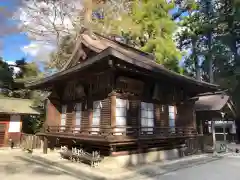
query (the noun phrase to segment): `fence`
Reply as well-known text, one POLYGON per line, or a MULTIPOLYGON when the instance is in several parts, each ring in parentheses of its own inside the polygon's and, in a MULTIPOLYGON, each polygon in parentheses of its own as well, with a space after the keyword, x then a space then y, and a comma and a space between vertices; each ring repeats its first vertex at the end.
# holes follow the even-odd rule
POLYGON ((23 149, 31 150, 33 149, 37 149, 41 148, 41 138, 38 136, 30 134, 22 134, 21 137, 20 143, 20 147, 23 149))

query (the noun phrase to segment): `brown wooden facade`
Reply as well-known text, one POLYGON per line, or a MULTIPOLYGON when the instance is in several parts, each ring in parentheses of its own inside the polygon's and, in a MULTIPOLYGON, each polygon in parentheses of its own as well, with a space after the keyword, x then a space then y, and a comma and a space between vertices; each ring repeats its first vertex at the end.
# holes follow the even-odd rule
MULTIPOLYGON (((125 153, 134 153, 146 151, 153 149, 176 148, 188 138, 199 136, 197 131, 194 107, 194 99, 191 98, 202 92, 215 91, 217 87, 206 83, 202 83, 168 71, 161 66, 157 64, 145 54, 134 49, 128 49, 133 54, 130 56, 124 51, 117 51, 113 48, 109 47, 108 48, 89 56, 85 61, 79 64, 75 64, 70 67, 50 77, 44 79, 36 83, 32 83, 29 87, 34 88, 51 90, 51 94, 46 103, 46 118, 44 130, 38 134, 45 137, 46 142, 49 141, 49 146, 53 147, 57 145, 80 146, 88 151, 95 150, 100 150, 103 155, 117 155, 125 153), (175 108, 171 108, 174 118, 170 117, 169 106, 175 108), (174 126, 170 127, 170 118, 174 120, 174 126), (142 61, 135 56, 146 58, 142 61), (82 103, 79 111, 77 103, 82 103), (98 108, 94 108, 94 103, 98 104, 98 108), (142 123, 144 122, 151 122, 150 124, 142 123), (100 120, 96 125, 97 119, 100 120), (120 102, 125 105, 119 105, 120 102), (124 112, 119 116, 120 112, 124 112)), ((129 48, 116 42, 111 42, 125 50, 129 48)))

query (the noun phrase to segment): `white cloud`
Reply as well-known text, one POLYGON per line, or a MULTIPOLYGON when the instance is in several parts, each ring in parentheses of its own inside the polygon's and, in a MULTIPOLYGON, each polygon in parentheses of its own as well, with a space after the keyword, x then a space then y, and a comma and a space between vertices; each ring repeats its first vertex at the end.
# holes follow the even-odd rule
MULTIPOLYGON (((13 67, 14 71, 14 74, 18 73, 20 70, 20 68, 18 67, 13 67)), ((5 61, 10 65, 14 65, 12 66, 16 65, 16 63, 12 61, 5 61)))
POLYGON ((49 60, 49 56, 51 52, 55 49, 55 46, 54 46, 50 44, 45 44, 40 42, 34 41, 33 40, 30 44, 25 46, 21 48, 23 52, 27 55, 29 55, 35 58, 35 60, 42 62, 45 62, 49 60))

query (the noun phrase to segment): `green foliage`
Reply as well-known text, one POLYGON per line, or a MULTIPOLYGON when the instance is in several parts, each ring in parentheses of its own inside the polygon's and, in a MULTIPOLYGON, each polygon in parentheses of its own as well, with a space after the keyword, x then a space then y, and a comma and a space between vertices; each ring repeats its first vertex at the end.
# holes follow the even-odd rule
MULTIPOLYGON (((196 59, 200 65, 201 77, 204 80, 209 81, 210 77, 210 72, 213 72, 215 83, 220 84, 222 88, 226 88, 230 90, 237 109, 240 109, 240 97, 239 93, 240 85, 240 78, 239 74, 240 64, 240 54, 237 53, 240 40, 240 6, 239 1, 225 0, 218 0, 214 1, 208 0, 200 0, 198 6, 198 11, 196 11, 194 15, 183 19, 180 24, 185 28, 185 31, 178 35, 180 45, 185 48, 191 48, 193 53, 186 59, 185 64, 186 72, 195 77, 196 67, 195 65, 196 59), (192 41, 194 37, 196 40, 196 46, 193 46, 192 41), (202 62, 199 62, 200 58, 202 62)), ((240 118, 240 111, 237 111, 240 118)))
POLYGON ((12 85, 13 81, 13 69, 11 68, 10 67, 7 63, 2 60, 2 57, 0 60, 0 88, 3 88, 10 89, 12 85))
MULTIPOLYGON (((181 57, 181 52, 177 49, 173 39, 173 35, 178 25, 172 20, 184 12, 196 7, 193 0, 186 0, 184 5, 179 1, 178 3, 183 11, 180 12, 175 16, 170 15, 169 11, 175 7, 175 3, 171 2, 168 3, 164 0, 142 0, 144 1, 135 0, 131 1, 123 0, 117 1, 108 1, 104 4, 94 7, 95 16, 93 18, 92 29, 97 32, 106 36, 114 34, 122 36, 127 44, 144 51, 155 55, 157 63, 163 64, 167 68, 181 73, 181 70, 178 63, 181 57), (113 4, 119 1, 119 7, 113 4)), ((71 37, 71 35, 63 38, 56 52, 52 54, 51 62, 47 66, 51 68, 61 69, 69 58, 75 44, 75 36, 71 37)))
POLYGON ((34 134, 40 131, 43 125, 44 120, 43 116, 37 116, 27 115, 23 117, 23 123, 22 125, 23 129, 23 133, 30 134, 34 134))
MULTIPOLYGON (((3 88, 7 90, 0 92, 0 96, 8 97, 33 99, 33 104, 34 108, 42 109, 43 111, 43 102, 46 95, 43 95, 43 93, 35 91, 32 91, 24 88, 24 83, 28 80, 35 78, 34 79, 38 78, 39 75, 41 75, 39 70, 37 66, 34 62, 28 63, 24 59, 18 60, 16 62, 16 67, 17 67, 21 68, 18 74, 16 74, 16 78, 12 78, 14 77, 13 70, 13 68, 11 67, 5 62, 1 59, 0 60, 0 88, 3 88)), ((23 122, 23 131, 26 133, 31 133, 29 134, 36 133, 40 129, 43 123, 43 118, 38 116, 25 116, 23 122)))
POLYGON ((38 68, 36 63, 34 62, 27 63, 25 59, 24 58, 20 60, 16 60, 16 66, 20 68, 20 72, 18 72, 18 74, 16 76, 17 79, 25 78, 34 77, 38 76, 38 75, 40 72, 38 68))
POLYGON ((143 0, 145 1, 134 0, 132 4, 130 12, 123 14, 122 13, 122 17, 112 22, 112 26, 115 27, 117 33, 125 38, 127 44, 131 45, 144 51, 144 52, 153 53, 156 57, 157 63, 165 65, 168 68, 179 72, 178 63, 181 56, 180 52, 177 49, 175 44, 173 40, 173 34, 176 28, 177 28, 176 23, 172 20, 172 16, 168 12, 175 7, 173 3, 168 3, 164 0, 143 0))
POLYGON ((178 63, 176 63, 180 58, 180 52, 176 48, 175 44, 173 41, 173 33, 176 29, 176 25, 171 19, 171 15, 170 17, 169 12, 174 6, 174 4, 168 3, 164 0, 156 0, 152 1, 148 0, 140 2, 136 0, 133 5, 131 16, 125 16, 122 22, 124 23, 128 17, 130 17, 129 21, 132 22, 130 28, 123 29, 124 32, 128 32, 131 37, 135 38, 137 46, 141 48, 144 52, 153 53, 156 57, 158 63, 165 65, 169 68, 174 70, 178 67, 178 63), (173 64, 173 67, 169 66, 173 64))

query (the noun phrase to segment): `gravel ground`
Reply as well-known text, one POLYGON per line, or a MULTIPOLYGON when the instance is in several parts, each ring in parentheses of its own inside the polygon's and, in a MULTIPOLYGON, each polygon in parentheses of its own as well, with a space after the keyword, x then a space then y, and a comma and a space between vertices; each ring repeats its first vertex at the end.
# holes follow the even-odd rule
MULTIPOLYGON (((215 180, 213 179, 221 180, 240 180, 240 155, 236 155, 230 154, 223 157, 212 160, 209 158, 211 160, 193 160, 197 161, 187 166, 188 162, 174 163, 166 166, 158 167, 157 166, 153 169, 147 169, 143 172, 129 179, 132 180, 173 180, 215 180), (156 175, 156 170, 160 174, 156 175)), ((51 167, 47 165, 43 165, 20 157, 24 153, 14 153, 14 155, 10 153, 6 153, 0 152, 0 179, 3 180, 46 180, 56 178, 59 180, 83 180, 80 176, 76 176, 72 175, 54 167, 51 167)))
POLYGON ((38 164, 20 159, 11 155, 11 154, 4 153, 0 153, 0 179, 3 180, 47 180, 51 179, 56 178, 59 180, 77 180, 78 178, 70 176, 65 173, 55 169, 38 164))

